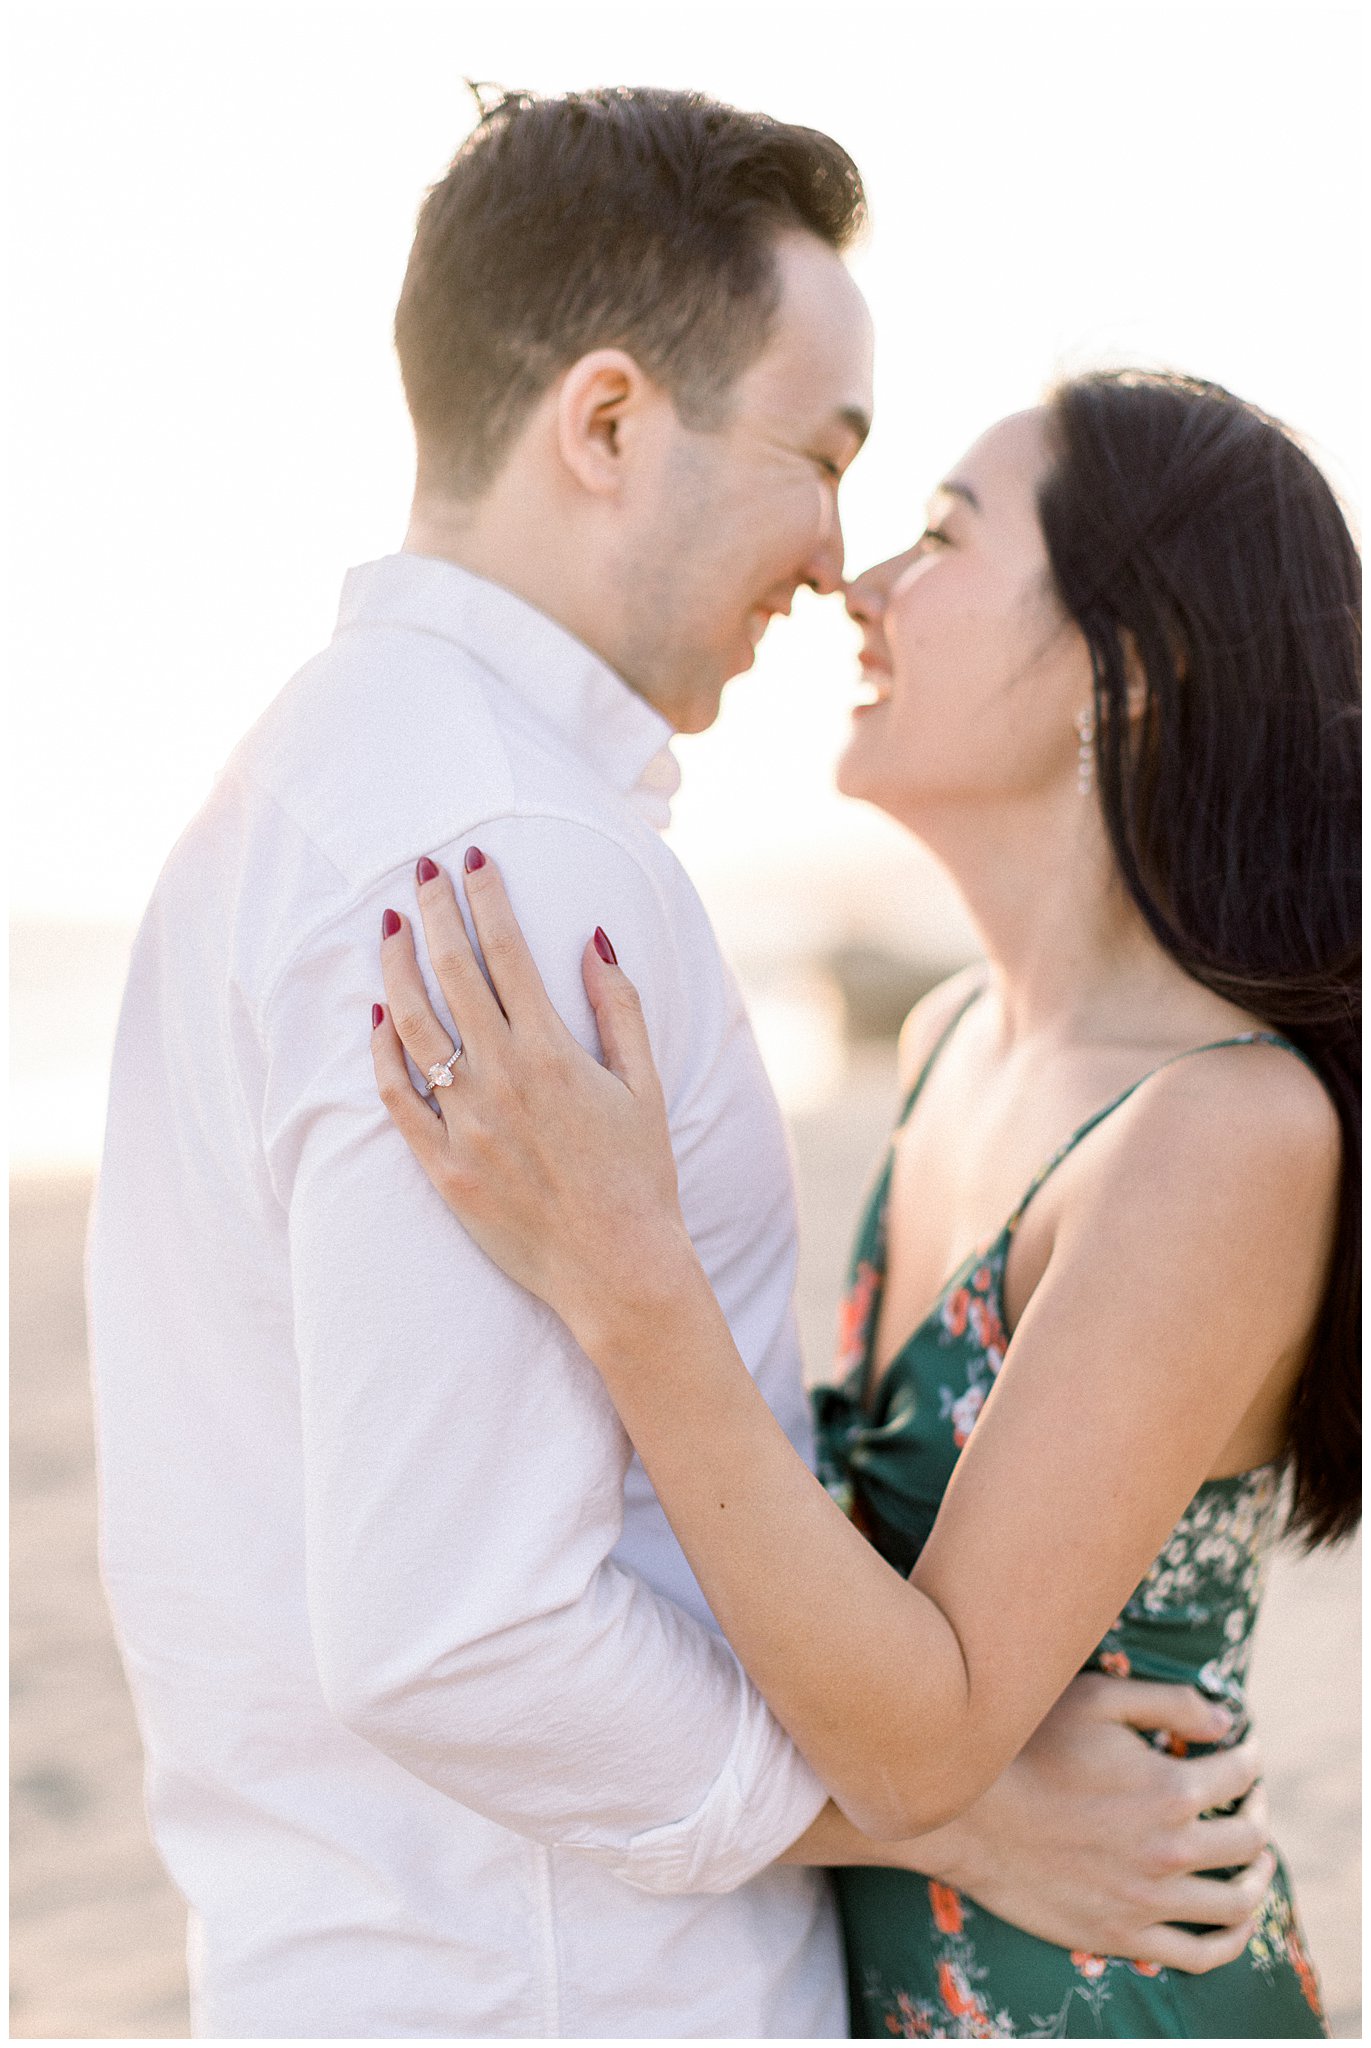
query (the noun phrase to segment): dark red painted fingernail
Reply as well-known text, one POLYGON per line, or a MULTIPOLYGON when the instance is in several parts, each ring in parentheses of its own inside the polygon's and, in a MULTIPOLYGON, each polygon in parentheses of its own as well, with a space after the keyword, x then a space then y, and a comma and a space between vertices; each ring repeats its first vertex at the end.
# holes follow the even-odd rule
POLYGON ((401 917, 392 909, 388 908, 384 911, 381 926, 382 939, 387 939, 401 931, 401 917))
POLYGON ((383 1022, 385 1013, 381 1005, 373 1003, 371 1013, 372 1027, 374 1031, 383 1022))
POLYGON ((418 884, 424 884, 438 877, 439 870, 436 864, 427 856, 421 856, 417 863, 416 873, 418 884))
POLYGON ((603 929, 597 926, 593 936, 595 947, 599 955, 606 963, 617 965, 617 957, 611 942, 603 929))
POLYGON ((485 864, 485 857, 483 853, 478 847, 473 846, 468 848, 464 856, 464 869, 469 873, 481 869, 485 864))

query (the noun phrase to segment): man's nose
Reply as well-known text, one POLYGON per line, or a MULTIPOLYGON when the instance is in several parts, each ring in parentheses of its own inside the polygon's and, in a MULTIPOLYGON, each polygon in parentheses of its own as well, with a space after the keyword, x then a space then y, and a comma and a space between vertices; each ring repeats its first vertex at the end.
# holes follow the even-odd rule
POLYGON ((819 595, 832 595, 844 588, 843 573, 845 557, 845 547, 840 515, 836 503, 830 500, 809 564, 805 580, 819 595))

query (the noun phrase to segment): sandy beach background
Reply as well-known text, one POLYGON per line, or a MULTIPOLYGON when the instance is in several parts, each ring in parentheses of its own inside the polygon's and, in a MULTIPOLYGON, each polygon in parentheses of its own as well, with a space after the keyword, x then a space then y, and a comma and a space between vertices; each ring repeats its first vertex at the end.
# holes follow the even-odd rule
MULTIPOLYGON (((80 1276, 89 1176, 51 1172, 20 1177, 12 1189, 13 1440, 12 1463, 12 2035, 22 2039, 178 2038, 188 2035, 181 1905, 149 1845, 142 1807, 139 1747, 129 1700, 107 1622, 97 1576, 92 1442, 80 1276)), ((1275 1828, 1293 1870, 1335 2037, 1359 2038, 1359 1551, 1306 1560, 1284 1555, 1275 1568, 1258 1641, 1253 1694, 1267 1753, 1275 1828)), ((841 1084, 819 1108, 791 1112, 802 1196, 802 1322, 810 1371, 823 1371, 850 1223, 892 1107, 890 1048, 872 1045, 852 1052, 841 1084)))

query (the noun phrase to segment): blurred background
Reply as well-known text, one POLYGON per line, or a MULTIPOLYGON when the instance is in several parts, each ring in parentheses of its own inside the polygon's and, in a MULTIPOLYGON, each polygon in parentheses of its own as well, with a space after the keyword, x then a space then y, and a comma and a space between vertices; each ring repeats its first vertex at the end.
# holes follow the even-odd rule
MULTIPOLYGON (((1065 370, 1123 360, 1187 368, 1226 383, 1295 426, 1353 509, 1359 503, 1364 345, 1358 303, 1360 7, 1184 4, 733 6, 219 6, 36 6, 11 15, 14 392, 11 1031, 13 1403, 13 2031, 21 2038, 169 2037, 186 2033, 181 1911, 145 1840, 135 1732, 98 1590, 79 1262, 115 1017, 132 930, 166 853, 238 736, 331 629, 343 569, 395 549, 406 525, 411 451, 389 326, 418 203, 472 122, 464 77, 550 92, 615 81, 689 87, 829 130, 857 156, 871 193, 872 233, 852 263, 878 323, 877 429, 843 491, 851 565, 889 555, 918 532, 926 493, 977 432, 1065 370)), ((802 1321, 811 1372, 823 1371, 846 1236, 892 1105, 890 1039, 910 1001, 974 945, 940 873, 890 823, 833 793, 830 773, 856 692, 855 637, 838 607, 801 593, 708 734, 678 743, 685 778, 671 833, 742 976, 796 1145, 802 1192, 802 1321)), ((1358 1553, 1278 1563, 1258 1651, 1257 1693, 1279 1835, 1290 1853, 1337 2034, 1358 2035, 1358 1553)))

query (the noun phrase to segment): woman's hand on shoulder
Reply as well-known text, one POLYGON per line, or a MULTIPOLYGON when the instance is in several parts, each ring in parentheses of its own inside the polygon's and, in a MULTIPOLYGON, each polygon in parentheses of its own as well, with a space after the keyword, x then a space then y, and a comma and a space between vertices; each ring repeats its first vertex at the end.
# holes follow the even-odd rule
POLYGON ((579 1338, 604 1319, 641 1313, 644 1300, 694 1259, 682 1222, 665 1104, 637 993, 601 931, 586 946, 581 969, 605 1056, 602 1066, 578 1045, 550 1001, 494 864, 483 857, 463 877, 485 971, 472 945, 449 877, 431 861, 421 862, 418 896, 430 967, 461 1037, 460 1053, 431 1006, 409 920, 389 912, 380 952, 387 1003, 373 1010, 372 1050, 378 1090, 392 1121, 439 1194, 482 1249, 515 1280, 550 1304, 579 1338), (427 1094, 412 1081, 405 1057, 434 1084, 427 1094))

